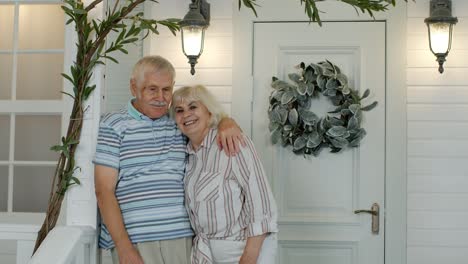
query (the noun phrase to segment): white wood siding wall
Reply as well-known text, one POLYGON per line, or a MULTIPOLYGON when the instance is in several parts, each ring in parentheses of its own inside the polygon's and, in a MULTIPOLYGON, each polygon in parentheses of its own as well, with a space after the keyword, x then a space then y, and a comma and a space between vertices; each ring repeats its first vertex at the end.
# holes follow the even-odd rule
MULTIPOLYGON (((105 71, 105 90, 103 95, 105 96, 104 104, 101 109, 105 112, 112 112, 117 111, 125 107, 132 96, 130 90, 129 84, 134 64, 143 56, 143 40, 126 46, 127 54, 116 52, 111 55, 120 63, 116 64, 109 60, 107 60, 105 71)), ((107 46, 117 38, 117 33, 111 32, 107 41, 107 46)), ((139 12, 144 12, 144 6, 140 5, 132 11, 132 15, 139 12)), ((107 2, 108 6, 113 6, 117 0, 108 0, 107 2)), ((140 36, 144 36, 143 32, 140 36)))
POLYGON ((444 74, 438 74, 436 61, 428 47, 427 28, 423 21, 429 14, 429 0, 417 0, 416 3, 408 1, 407 47, 407 100, 408 134, 408 169, 407 260, 407 264, 468 264, 468 19, 468 0, 453 0, 453 15, 458 17, 459 22, 454 28, 452 48, 446 62, 444 74))
MULTIPOLYGON (((153 35, 145 45, 145 54, 160 55, 166 58, 172 62, 176 70, 176 88, 186 85, 202 84, 215 94, 217 98, 221 101, 227 113, 231 113, 232 64, 232 0, 218 0, 216 1, 209 1, 211 5, 211 24, 207 30, 205 36, 204 50, 195 68, 196 73, 193 77, 190 73, 190 66, 187 62, 188 60, 184 55, 182 51, 180 33, 175 38, 167 29, 160 29, 160 35, 153 35)), ((170 18, 168 17, 182 18, 187 12, 190 1, 186 0, 175 0, 171 1, 162 1, 158 4, 152 4, 150 8, 155 19, 170 18)))

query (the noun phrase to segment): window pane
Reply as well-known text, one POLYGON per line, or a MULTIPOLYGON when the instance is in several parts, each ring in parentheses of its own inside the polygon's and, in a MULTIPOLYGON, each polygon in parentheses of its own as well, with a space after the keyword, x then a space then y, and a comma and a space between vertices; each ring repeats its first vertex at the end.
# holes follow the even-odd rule
POLYGON ((63 71, 63 54, 22 54, 18 56, 17 92, 17 100, 59 100, 63 97, 60 91, 62 91, 62 79, 61 74, 63 71))
POLYGON ((0 212, 5 212, 7 211, 8 195, 8 166, 0 166, 0 212))
MULTIPOLYGON (((13 56, 9 54, 0 54, 0 100, 7 100, 11 99, 11 90, 12 74, 12 70, 13 56)), ((1 40, 1 35, 0 37, 0 42, 1 40)))
POLYGON ((61 116, 44 116, 36 115, 32 116, 20 115, 16 115, 15 140, 15 160, 26 161, 53 161, 57 160, 58 156, 56 152, 50 150, 51 146, 59 144, 61 132, 61 116))
POLYGON ((65 25, 64 14, 60 6, 61 5, 20 5, 19 14, 19 49, 64 49, 64 23, 65 25))
POLYGON ((0 115, 0 160, 6 161, 9 160, 9 154, 10 126, 10 120, 9 116, 5 115, 0 115))
POLYGON ((55 170, 55 167, 24 166, 14 166, 13 185, 13 212, 45 212, 47 207, 48 199, 52 182, 53 174, 55 170))
POLYGON ((11 50, 13 45, 13 40, 14 18, 14 6, 12 5, 0 5, 0 50, 3 49, 7 49, 11 50))

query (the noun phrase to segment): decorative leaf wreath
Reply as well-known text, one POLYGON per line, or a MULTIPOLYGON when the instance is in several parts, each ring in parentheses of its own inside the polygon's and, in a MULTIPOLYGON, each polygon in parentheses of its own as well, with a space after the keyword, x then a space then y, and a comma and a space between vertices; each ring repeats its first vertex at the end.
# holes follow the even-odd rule
POLYGON ((317 156, 323 147, 329 147, 334 154, 347 147, 357 147, 366 133, 365 129, 361 127, 362 111, 369 111, 377 105, 376 101, 363 107, 360 102, 369 96, 370 92, 367 88, 361 97, 356 90, 349 87, 347 78, 336 65, 327 60, 315 64, 305 65, 302 61, 299 65, 300 73, 291 73, 287 76, 294 84, 280 80, 274 76, 271 86, 273 90, 269 98, 270 103, 268 114, 270 122, 269 127, 273 144, 281 143, 285 148, 288 144, 293 146, 292 151, 297 154, 312 155, 317 156), (312 99, 318 98, 320 94, 327 97, 336 108, 325 117, 321 118, 311 111, 312 99))

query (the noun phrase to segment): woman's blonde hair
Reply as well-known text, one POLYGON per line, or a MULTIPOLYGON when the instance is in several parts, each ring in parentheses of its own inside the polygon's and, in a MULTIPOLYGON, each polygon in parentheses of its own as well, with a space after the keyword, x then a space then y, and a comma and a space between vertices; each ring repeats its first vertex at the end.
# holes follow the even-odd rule
POLYGON ((175 115, 175 108, 178 103, 183 101, 187 102, 198 101, 202 103, 208 110, 211 114, 210 127, 217 127, 221 119, 227 116, 224 111, 222 106, 216 99, 212 93, 205 87, 201 85, 197 85, 193 86, 185 86, 178 89, 174 92, 170 110, 170 114, 174 119, 175 115))

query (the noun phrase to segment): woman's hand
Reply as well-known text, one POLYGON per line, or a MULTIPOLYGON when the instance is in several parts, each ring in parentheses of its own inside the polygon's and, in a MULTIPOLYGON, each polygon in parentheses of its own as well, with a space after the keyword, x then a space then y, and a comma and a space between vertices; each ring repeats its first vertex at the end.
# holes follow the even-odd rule
POLYGON ((243 146, 246 146, 242 132, 240 128, 234 120, 226 117, 222 119, 218 125, 218 129, 217 142, 219 148, 225 151, 226 155, 233 156, 237 154, 240 150, 239 143, 243 146))

